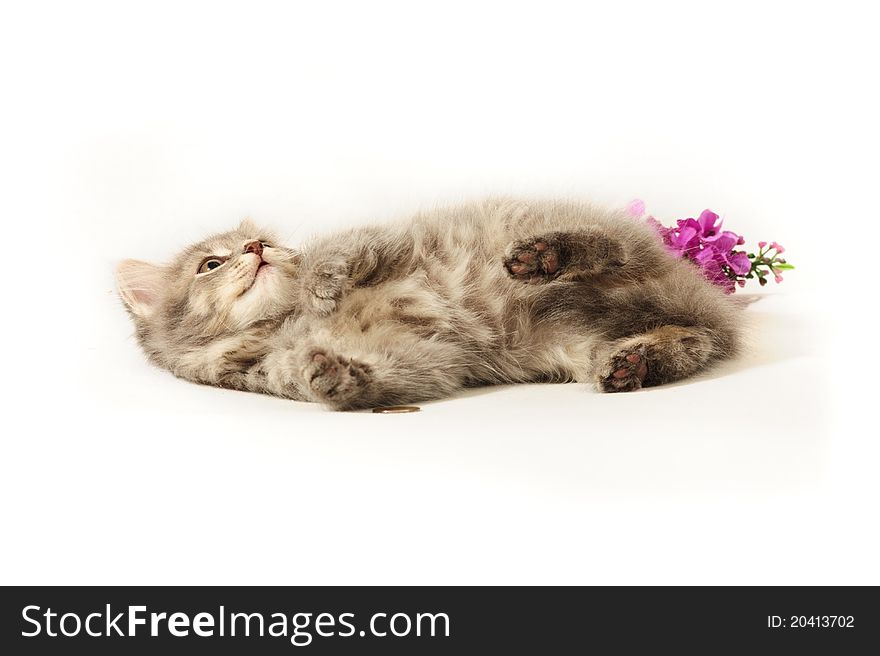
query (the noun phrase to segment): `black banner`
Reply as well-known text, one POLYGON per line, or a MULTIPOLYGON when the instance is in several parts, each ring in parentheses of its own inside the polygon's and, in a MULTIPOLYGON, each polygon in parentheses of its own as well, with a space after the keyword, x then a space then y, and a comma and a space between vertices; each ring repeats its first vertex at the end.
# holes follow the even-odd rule
POLYGON ((876 587, 850 587, 324 587, 3 587, 0 646, 3 654, 191 654, 196 653, 265 654, 341 654, 580 653, 601 647, 603 652, 630 653, 652 646, 658 651, 705 654, 759 648, 778 653, 860 653, 878 648, 880 609, 876 587))

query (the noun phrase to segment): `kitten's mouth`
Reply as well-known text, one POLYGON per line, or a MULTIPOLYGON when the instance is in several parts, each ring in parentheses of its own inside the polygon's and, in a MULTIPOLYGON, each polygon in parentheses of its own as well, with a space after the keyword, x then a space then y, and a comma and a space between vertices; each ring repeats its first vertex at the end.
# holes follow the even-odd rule
POLYGON ((255 282, 262 272, 266 271, 270 267, 269 263, 265 261, 261 261, 254 271, 253 280, 255 282))
POLYGON ((261 272, 272 265, 265 261, 261 261, 258 265, 253 271, 253 275, 250 282, 247 286, 239 295, 243 295, 253 289, 261 272))

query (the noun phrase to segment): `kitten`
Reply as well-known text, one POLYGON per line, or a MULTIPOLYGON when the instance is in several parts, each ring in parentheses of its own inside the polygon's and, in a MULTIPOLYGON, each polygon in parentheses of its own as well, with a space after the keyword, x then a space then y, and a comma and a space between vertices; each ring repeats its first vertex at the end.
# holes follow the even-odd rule
POLYGON ((116 271, 120 294, 136 325, 137 338, 152 362, 190 381, 320 403, 335 409, 353 409, 442 398, 468 386, 544 381, 590 382, 605 392, 629 391, 682 379, 736 353, 740 341, 736 305, 687 262, 670 256, 651 227, 624 214, 573 202, 490 200, 422 213, 405 222, 359 228, 321 238, 297 250, 285 246, 250 222, 191 246, 165 267, 128 259, 116 271))

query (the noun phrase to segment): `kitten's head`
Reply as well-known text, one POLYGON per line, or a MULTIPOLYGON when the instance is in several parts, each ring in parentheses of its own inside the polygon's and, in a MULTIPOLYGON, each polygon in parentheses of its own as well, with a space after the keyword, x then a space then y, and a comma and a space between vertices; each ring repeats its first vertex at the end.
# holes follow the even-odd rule
POLYGON ((296 296, 295 276, 299 257, 296 252, 278 244, 275 237, 246 220, 235 230, 210 237, 187 248, 168 265, 157 265, 135 260, 125 260, 117 268, 117 282, 120 295, 137 326, 139 339, 153 359, 164 360, 162 351, 180 352, 203 346, 216 338, 233 334, 265 320, 283 316, 294 308, 296 296))

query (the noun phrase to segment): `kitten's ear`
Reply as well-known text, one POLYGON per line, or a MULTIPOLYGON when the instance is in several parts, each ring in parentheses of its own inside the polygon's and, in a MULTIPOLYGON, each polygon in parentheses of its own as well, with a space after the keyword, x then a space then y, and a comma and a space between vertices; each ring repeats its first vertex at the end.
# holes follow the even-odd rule
POLYGON ((256 225, 250 217, 248 217, 243 219, 240 223, 238 228, 239 232, 241 232, 252 236, 257 234, 258 230, 256 225))
POLYGON ((163 267, 136 260, 125 260, 118 265, 116 272, 116 280, 120 296, 130 312, 139 317, 148 317, 154 312, 159 303, 163 280, 164 271, 163 267))

